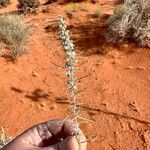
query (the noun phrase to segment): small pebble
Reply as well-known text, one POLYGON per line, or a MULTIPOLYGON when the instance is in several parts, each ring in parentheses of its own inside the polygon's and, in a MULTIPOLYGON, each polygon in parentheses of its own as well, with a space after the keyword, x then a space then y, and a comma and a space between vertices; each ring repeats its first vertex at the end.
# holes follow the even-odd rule
POLYGON ((132 66, 127 66, 126 69, 130 69, 133 70, 135 68, 132 66))
POLYGON ((37 77, 39 75, 36 71, 32 71, 32 76, 37 77))
POLYGON ((129 109, 130 108, 134 111, 139 112, 139 110, 137 104, 134 102, 130 103, 128 105, 129 109))
POLYGON ((46 107, 47 103, 46 105, 46 102, 43 101, 40 105, 42 107, 46 107))

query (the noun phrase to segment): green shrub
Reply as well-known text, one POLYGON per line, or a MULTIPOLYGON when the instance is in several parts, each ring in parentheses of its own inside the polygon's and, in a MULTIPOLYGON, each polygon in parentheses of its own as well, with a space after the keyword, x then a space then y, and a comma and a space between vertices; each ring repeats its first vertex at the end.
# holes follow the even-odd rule
POLYGON ((25 14, 28 13, 37 13, 38 9, 40 5, 40 1, 38 0, 18 0, 19 3, 18 6, 17 6, 20 12, 25 14))
POLYGON ((75 12, 80 11, 88 12, 89 10, 89 5, 88 4, 83 2, 84 3, 76 3, 70 2, 72 3, 67 4, 65 8, 65 12, 68 17, 72 18, 75 12))
POLYGON ((31 30, 31 27, 29 26, 21 20, 20 16, 16 15, 2 15, 0 18, 0 41, 8 45, 10 50, 9 55, 12 59, 16 59, 18 57, 22 55, 26 52, 26 45, 27 39, 31 30))
POLYGON ((134 40, 140 44, 138 45, 144 46, 148 46, 148 42, 146 42, 150 40, 150 0, 126 0, 124 4, 119 6, 116 10, 115 8, 114 16, 113 14, 108 20, 108 25, 109 29, 107 30, 109 31, 107 37, 109 41, 114 42, 122 42, 126 40, 130 40, 130 39, 134 40))
POLYGON ((94 11, 93 16, 94 17, 99 17, 102 13, 100 9, 98 8, 94 11))
POLYGON ((10 4, 10 0, 0 0, 0 6, 5 7, 10 4))

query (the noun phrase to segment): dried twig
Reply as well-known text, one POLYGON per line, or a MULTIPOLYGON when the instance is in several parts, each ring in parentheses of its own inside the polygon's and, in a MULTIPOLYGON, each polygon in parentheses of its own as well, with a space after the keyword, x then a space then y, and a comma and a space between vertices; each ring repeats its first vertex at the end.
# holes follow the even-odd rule
POLYGON ((12 140, 12 138, 6 136, 5 132, 4 131, 3 127, 0 127, 0 150, 2 148, 12 140))

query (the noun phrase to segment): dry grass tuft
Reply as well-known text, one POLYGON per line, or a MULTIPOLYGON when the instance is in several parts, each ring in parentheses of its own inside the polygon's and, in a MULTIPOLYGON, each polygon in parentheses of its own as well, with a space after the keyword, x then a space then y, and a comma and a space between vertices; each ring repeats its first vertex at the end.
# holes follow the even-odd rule
POLYGON ((108 32, 109 30, 107 37, 110 42, 114 42, 117 43, 122 42, 126 40, 133 40, 137 42, 141 46, 148 46, 149 44, 148 45, 150 38, 150 0, 126 0, 124 4, 119 6, 115 11, 113 15, 108 19, 108 25, 109 27, 108 32))
POLYGON ((15 60, 17 58, 22 55, 26 52, 26 45, 27 39, 29 35, 31 30, 31 26, 29 26, 25 23, 22 20, 20 16, 16 15, 2 15, 0 18, 0 41, 9 47, 10 50, 8 55, 13 59, 15 60))
POLYGON ((89 11, 89 7, 88 4, 84 3, 70 3, 66 5, 65 12, 67 14, 71 14, 77 11, 83 11, 88 12, 89 11))
POLYGON ((0 131, 0 150, 2 148, 12 140, 12 138, 6 136, 6 135, 3 128, 1 126, 0 131))
POLYGON ((17 6, 20 13, 25 13, 23 14, 32 13, 37 13, 38 11, 38 9, 40 5, 40 1, 38 0, 18 0, 18 4, 19 2, 18 6, 17 6))
POLYGON ((94 17, 99 17, 102 13, 102 11, 98 8, 94 11, 93 16, 94 17))

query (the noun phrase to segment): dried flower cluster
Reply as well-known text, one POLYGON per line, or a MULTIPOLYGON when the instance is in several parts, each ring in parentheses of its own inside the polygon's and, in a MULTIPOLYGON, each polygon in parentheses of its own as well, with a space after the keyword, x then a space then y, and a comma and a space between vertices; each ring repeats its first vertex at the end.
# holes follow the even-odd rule
POLYGON ((61 16, 59 20, 60 37, 62 39, 62 43, 66 53, 67 57, 66 68, 68 68, 67 73, 66 71, 66 75, 68 78, 67 84, 68 84, 71 95, 71 103, 73 114, 73 119, 75 124, 76 132, 76 137, 78 136, 79 130, 78 116, 78 112, 79 112, 78 106, 76 101, 77 97, 77 87, 75 83, 75 69, 76 61, 76 57, 75 57, 76 55, 74 47, 74 45, 71 39, 70 40, 69 31, 68 32, 67 27, 64 22, 64 18, 61 16))

